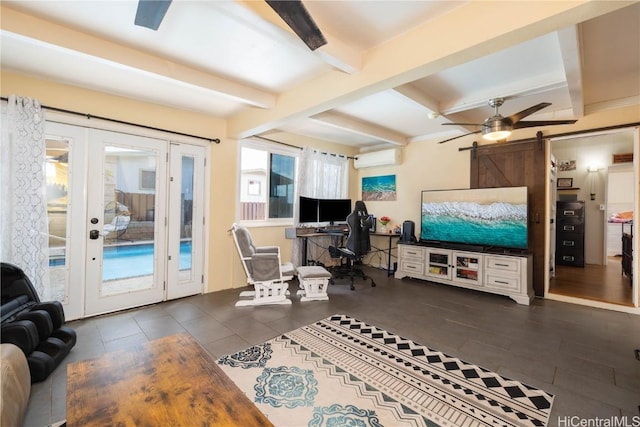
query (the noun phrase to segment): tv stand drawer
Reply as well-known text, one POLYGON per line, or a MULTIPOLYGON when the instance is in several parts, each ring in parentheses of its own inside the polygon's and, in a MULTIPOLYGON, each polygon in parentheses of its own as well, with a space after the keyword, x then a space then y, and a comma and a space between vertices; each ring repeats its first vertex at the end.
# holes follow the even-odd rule
POLYGON ((485 266, 487 270, 494 270, 507 271, 515 273, 519 273, 521 263, 519 259, 512 257, 506 257, 490 255, 486 255, 485 258, 485 266))
POLYGON ((406 273, 411 276, 412 275, 424 275, 424 263, 417 262, 409 260, 401 260, 400 265, 400 270, 406 273))
POLYGON ((486 276, 486 281, 485 286, 489 288, 511 291, 519 291, 521 283, 519 277, 510 277, 503 274, 495 274, 487 271, 486 276))
POLYGON ((417 246, 413 245, 400 245, 400 252, 401 258, 406 259, 419 260, 422 262, 424 262, 426 255, 426 251, 424 247, 417 246))

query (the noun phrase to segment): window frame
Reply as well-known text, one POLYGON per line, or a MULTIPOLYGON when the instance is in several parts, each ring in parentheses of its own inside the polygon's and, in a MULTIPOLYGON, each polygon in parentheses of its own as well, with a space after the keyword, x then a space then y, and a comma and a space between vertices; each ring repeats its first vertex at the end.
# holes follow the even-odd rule
POLYGON ((297 193, 299 159, 301 151, 298 147, 290 147, 274 143, 246 139, 239 141, 238 148, 238 172, 237 176, 238 190, 236 193, 236 222, 244 226, 251 227, 280 226, 292 226, 295 222, 294 218, 296 201, 293 201, 294 206, 293 213, 291 218, 269 218, 270 180, 271 154, 277 154, 292 157, 294 158, 294 200, 297 193), (266 199, 265 214, 266 218, 261 220, 245 220, 241 219, 241 199, 243 195, 241 190, 242 180, 242 171, 241 167, 242 159, 242 149, 244 148, 265 151, 267 155, 268 168, 266 172, 266 179, 264 187, 266 199))

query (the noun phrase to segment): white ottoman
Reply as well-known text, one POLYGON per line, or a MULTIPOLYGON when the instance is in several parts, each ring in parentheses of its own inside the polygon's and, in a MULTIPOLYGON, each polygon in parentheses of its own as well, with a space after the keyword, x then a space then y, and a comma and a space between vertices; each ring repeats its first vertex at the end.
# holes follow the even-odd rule
POLYGON ((296 293, 301 296, 301 301, 328 300, 327 289, 331 275, 327 270, 319 266, 302 266, 297 267, 298 279, 302 288, 296 293))

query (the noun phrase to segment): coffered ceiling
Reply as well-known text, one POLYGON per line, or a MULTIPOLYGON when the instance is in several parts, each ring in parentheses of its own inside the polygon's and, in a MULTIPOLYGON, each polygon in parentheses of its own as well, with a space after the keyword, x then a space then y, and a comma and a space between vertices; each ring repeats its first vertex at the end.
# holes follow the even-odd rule
MULTIPOLYGON (((2 68, 125 97, 208 114, 228 120, 228 137, 239 138, 283 131, 367 149, 446 139, 480 129, 473 126, 442 126, 449 122, 480 123, 495 112, 487 103, 490 98, 507 98, 499 113, 507 116, 543 101, 553 104, 526 119, 537 120, 576 119, 608 109, 640 104, 640 4, 634 1, 519 2, 515 1, 307 1, 303 2, 329 43, 312 52, 264 1, 173 1, 157 31, 133 25, 137 1, 23 1, 3 0, 0 38, 2 68)), ((554 127, 569 132, 570 124, 554 127)))

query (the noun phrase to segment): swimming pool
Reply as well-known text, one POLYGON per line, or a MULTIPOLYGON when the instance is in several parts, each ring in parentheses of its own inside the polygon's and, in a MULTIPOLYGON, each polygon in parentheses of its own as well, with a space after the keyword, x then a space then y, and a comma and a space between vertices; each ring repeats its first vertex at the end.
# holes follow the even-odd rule
MULTIPOLYGON (((111 246, 103 248, 103 281, 107 281, 116 280, 133 277, 145 276, 153 274, 154 258, 154 244, 128 244, 122 245, 111 246)), ((179 270, 191 270, 192 248, 191 241, 184 241, 180 243, 179 270)), ((49 262, 49 267, 63 266, 67 260, 63 257, 51 258, 49 262)))

